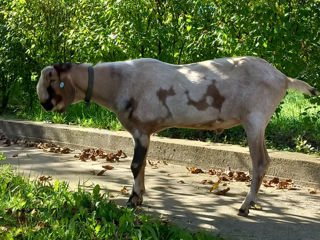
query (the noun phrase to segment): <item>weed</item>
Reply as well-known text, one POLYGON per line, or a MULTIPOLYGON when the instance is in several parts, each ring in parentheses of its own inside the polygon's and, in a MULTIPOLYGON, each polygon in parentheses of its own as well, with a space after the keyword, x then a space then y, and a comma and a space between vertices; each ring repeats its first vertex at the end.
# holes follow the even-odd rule
POLYGON ((314 146, 313 148, 310 144, 308 144, 307 140, 302 140, 304 139, 300 136, 296 139, 295 140, 296 146, 296 150, 299 152, 310 153, 314 150, 314 146))
POLYGON ((44 180, 31 181, 23 178, 15 173, 10 166, 0 166, 0 239, 115 239, 197 239, 201 240, 210 239, 220 239, 203 232, 194 234, 186 230, 166 222, 159 218, 144 214, 137 214, 131 209, 118 207, 114 202, 108 200, 106 194, 102 193, 99 185, 96 185, 90 193, 80 188, 76 191, 70 191, 66 182, 44 180))
POLYGON ((7 159, 5 155, 4 157, 4 153, 2 151, 0 154, 0 161, 5 160, 7 159))

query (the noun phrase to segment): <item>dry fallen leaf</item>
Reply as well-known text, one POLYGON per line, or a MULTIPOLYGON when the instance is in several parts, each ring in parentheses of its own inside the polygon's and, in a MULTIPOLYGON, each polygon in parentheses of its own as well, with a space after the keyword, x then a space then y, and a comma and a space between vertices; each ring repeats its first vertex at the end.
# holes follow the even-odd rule
POLYGON ((215 183, 211 180, 205 180, 207 179, 203 180, 202 179, 201 184, 209 184, 210 185, 215 183))
POLYGON ((117 151, 116 156, 121 157, 123 153, 122 150, 118 150, 118 153, 117 151))
POLYGON ((4 233, 8 232, 8 228, 3 226, 0 226, 0 232, 4 233))
POLYGON ((117 195, 109 194, 109 198, 115 198, 116 196, 117 195))
POLYGON ((27 224, 28 222, 28 220, 25 213, 26 213, 25 209, 24 208, 22 209, 17 211, 18 221, 19 219, 20 224, 27 224))
POLYGON ((64 147, 61 151, 62 154, 67 154, 71 152, 72 150, 70 148, 66 147, 64 147))
POLYGON ((258 210, 262 210, 262 206, 258 204, 255 203, 254 206, 252 206, 253 209, 258 210))
POLYGON ((287 188, 289 184, 288 182, 284 181, 280 181, 277 186, 277 189, 287 189, 287 188))
POLYGON ((3 142, 3 143, 5 147, 7 147, 11 146, 11 141, 8 139, 3 142))
POLYGON ((111 170, 114 168, 114 167, 110 165, 104 165, 102 166, 104 169, 111 170))
POLYGON ((264 179, 262 184, 263 184, 264 187, 273 187, 270 182, 269 180, 269 182, 265 179, 264 179))
POLYGON ((121 194, 126 195, 130 194, 129 193, 126 187, 124 185, 123 188, 120 190, 121 194))
POLYGON ((34 226, 33 231, 37 232, 38 231, 39 231, 45 227, 49 227, 49 223, 41 221, 39 221, 35 227, 34 226))
POLYGON ((107 170, 102 170, 96 175, 98 176, 102 176, 106 171, 107 170))
POLYGON ((204 173, 202 169, 196 168, 195 167, 189 168, 187 167, 188 170, 193 174, 195 174, 204 173))
POLYGON ((149 165, 153 167, 154 168, 158 168, 157 162, 153 162, 149 160, 148 161, 149 165))
POLYGON ((38 180, 41 181, 47 181, 52 180, 52 176, 40 176, 38 180))
POLYGON ((236 181, 247 182, 251 181, 251 178, 247 173, 239 171, 235 171, 233 175, 233 179, 236 181))
POLYGON ((37 215, 38 211, 39 210, 33 209, 30 214, 32 215, 30 216, 34 216, 33 217, 37 215))
POLYGON ((219 195, 224 195, 231 189, 229 187, 220 191, 214 192, 214 194, 219 195))
POLYGON ((8 208, 10 209, 5 209, 5 213, 11 215, 12 213, 12 209, 8 208))
POLYGON ((219 180, 224 181, 229 181, 233 179, 231 178, 225 173, 224 173, 219 176, 219 180))
POLYGON ((95 151, 96 155, 100 156, 99 157, 103 158, 107 157, 107 156, 101 148, 100 148, 96 150, 95 151))
POLYGON ((221 182, 220 180, 214 184, 210 189, 210 193, 211 192, 217 188, 221 182))
POLYGON ((273 186, 268 183, 264 183, 263 186, 266 187, 275 187, 273 186))
POLYGON ((317 194, 317 191, 314 189, 309 189, 309 194, 317 194))
POLYGON ((274 177, 273 179, 269 181, 269 184, 278 184, 280 180, 278 179, 280 178, 274 177))
POLYGON ((216 175, 216 170, 212 169, 211 168, 208 172, 208 174, 212 175, 216 175))

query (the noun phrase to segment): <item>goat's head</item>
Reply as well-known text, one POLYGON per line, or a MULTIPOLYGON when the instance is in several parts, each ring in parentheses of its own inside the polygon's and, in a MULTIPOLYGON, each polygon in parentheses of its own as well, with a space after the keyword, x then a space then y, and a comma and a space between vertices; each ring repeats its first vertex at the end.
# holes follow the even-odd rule
POLYGON ((37 92, 41 105, 48 111, 58 110, 60 112, 64 112, 70 104, 74 101, 75 95, 75 89, 73 85, 71 75, 72 67, 72 63, 65 63, 63 64, 57 64, 50 66, 44 68, 41 73, 40 79, 37 85, 37 92))

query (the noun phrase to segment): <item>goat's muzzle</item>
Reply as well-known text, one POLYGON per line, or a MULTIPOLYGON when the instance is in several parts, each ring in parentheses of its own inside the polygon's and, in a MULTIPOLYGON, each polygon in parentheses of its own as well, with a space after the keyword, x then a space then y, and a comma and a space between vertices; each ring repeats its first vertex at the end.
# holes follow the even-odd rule
POLYGON ((52 102, 52 97, 53 99, 54 92, 51 86, 50 85, 47 89, 48 94, 48 98, 45 102, 41 102, 41 104, 44 108, 46 111, 50 111, 53 110, 54 106, 52 102))
POLYGON ((47 111, 51 111, 53 108, 54 107, 51 101, 51 98, 50 98, 45 102, 40 104, 44 107, 44 109, 47 111))

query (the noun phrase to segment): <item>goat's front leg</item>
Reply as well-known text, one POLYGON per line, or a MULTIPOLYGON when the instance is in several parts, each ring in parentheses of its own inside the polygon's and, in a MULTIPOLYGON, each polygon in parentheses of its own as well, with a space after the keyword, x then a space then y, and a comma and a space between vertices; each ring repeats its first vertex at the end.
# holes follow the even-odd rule
POLYGON ((134 178, 134 182, 132 192, 130 197, 128 201, 128 205, 135 208, 137 206, 142 204, 143 200, 143 195, 145 191, 144 179, 146 162, 146 157, 149 145, 150 140, 150 136, 145 134, 139 135, 141 134, 135 134, 139 136, 134 136, 134 140, 135 144, 133 160, 131 164, 131 170, 133 174, 134 178))

